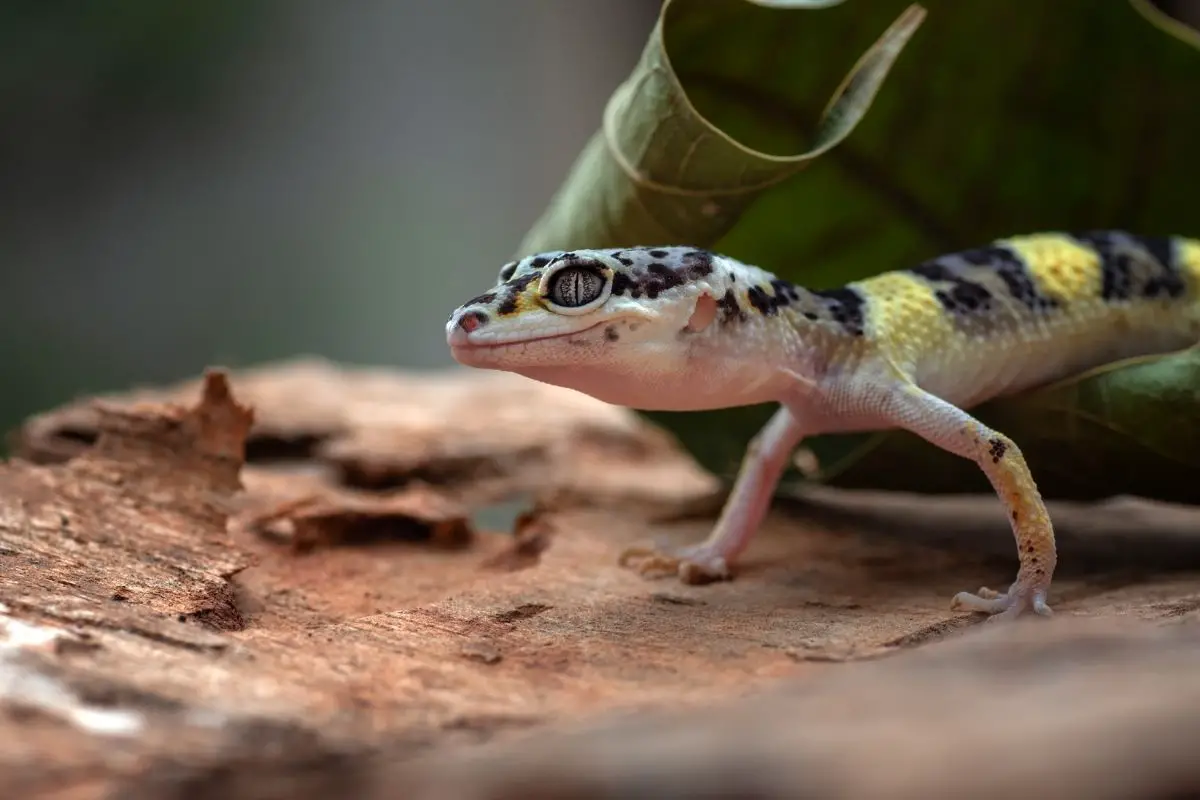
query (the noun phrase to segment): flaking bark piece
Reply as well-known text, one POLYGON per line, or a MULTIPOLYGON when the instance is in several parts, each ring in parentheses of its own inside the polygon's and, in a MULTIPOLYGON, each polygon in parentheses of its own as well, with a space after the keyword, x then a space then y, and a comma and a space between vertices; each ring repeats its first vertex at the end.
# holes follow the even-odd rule
POLYGON ((337 488, 321 488, 272 504, 265 508, 249 509, 235 517, 234 525, 270 539, 289 542, 296 551, 307 552, 322 547, 392 541, 416 541, 450 549, 462 548, 469 545, 475 534, 465 509, 454 501, 424 484, 412 484, 400 490, 384 494, 373 494, 337 488))
MULTIPOLYGON (((529 493, 570 491, 580 503, 676 503, 713 490, 713 479, 680 450, 672 437, 627 409, 611 406, 582 394, 507 373, 460 369, 401 372, 393 370, 341 367, 319 360, 301 359, 240 371, 231 376, 239 396, 255 407, 255 420, 245 446, 250 463, 290 461, 311 465, 334 475, 333 481, 360 488, 382 490, 419 482, 453 488, 460 500, 477 506, 529 493)), ((13 437, 14 450, 24 458, 45 463, 59 462, 83 451, 95 438, 102 415, 94 403, 75 403, 31 418, 13 437)), ((191 380, 178 385, 104 397, 108 408, 127 408, 142 402, 161 402, 195 396, 199 384, 191 380)))
MULTIPOLYGON (((224 374, 236 385, 239 397, 256 409, 255 420, 245 445, 251 461, 286 456, 305 457, 316 442, 348 430, 346 411, 348 397, 400 396, 402 387, 390 386, 379 371, 348 371, 318 359, 298 359, 224 374)), ((106 410, 134 408, 138 405, 189 402, 202 391, 206 378, 196 378, 161 387, 141 387, 125 392, 82 399, 31 417, 9 437, 14 454, 37 463, 58 463, 81 453, 96 440, 106 410)))
MULTIPOLYGON (((204 375, 199 404, 192 407, 144 402, 126 408, 97 400, 95 404, 101 433, 94 447, 77 458, 71 467, 75 476, 91 475, 133 486, 148 499, 159 499, 159 491, 165 491, 173 504, 192 501, 192 511, 211 510, 213 500, 223 499, 243 488, 239 476, 245 457, 245 442, 255 416, 252 409, 234 401, 225 371, 211 370, 204 375)), ((225 503, 218 501, 217 513, 223 520, 225 503)))
POLYGON ((100 434, 95 446, 65 465, 40 466, 18 461, 0 464, 0 603, 18 615, 34 614, 89 626, 137 631, 157 639, 172 636, 161 629, 165 619, 196 618, 217 629, 238 629, 242 624, 227 579, 248 565, 245 556, 232 549, 225 529, 231 498, 239 489, 245 439, 253 419, 252 411, 232 398, 226 373, 212 370, 204 376, 200 401, 190 407, 144 403, 120 408, 98 402, 94 409, 100 434))

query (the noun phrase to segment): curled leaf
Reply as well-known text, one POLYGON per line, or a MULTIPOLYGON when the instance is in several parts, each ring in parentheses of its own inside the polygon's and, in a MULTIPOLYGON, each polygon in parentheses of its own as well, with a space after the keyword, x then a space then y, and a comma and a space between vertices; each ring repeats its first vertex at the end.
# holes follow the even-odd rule
POLYGON ((521 243, 520 254, 560 248, 624 246, 672 242, 706 245, 723 236, 761 193, 789 177, 843 140, 864 117, 891 67, 925 15, 921 6, 909 6, 862 56, 835 91, 819 119, 807 150, 790 131, 777 142, 778 155, 750 147, 706 117, 693 101, 691 91, 706 92, 718 77, 729 91, 754 93, 755 73, 738 67, 737 62, 768 57, 800 61, 823 34, 821 14, 797 14, 795 10, 837 5, 841 0, 818 2, 746 0, 666 0, 640 61, 630 77, 617 89, 604 110, 602 129, 592 137, 548 209, 521 243), (712 71, 713 64, 733 68, 712 71))

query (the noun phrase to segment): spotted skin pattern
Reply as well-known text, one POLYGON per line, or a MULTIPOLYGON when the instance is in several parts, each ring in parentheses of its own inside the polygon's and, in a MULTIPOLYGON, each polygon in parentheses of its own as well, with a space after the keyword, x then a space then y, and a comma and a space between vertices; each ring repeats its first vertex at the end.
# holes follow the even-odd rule
POLYGON ((545 252, 503 265, 495 288, 457 308, 446 325, 447 340, 456 359, 465 365, 509 371, 640 409, 697 410, 776 402, 780 408, 749 445, 734 486, 712 534, 702 543, 672 550, 643 545, 628 549, 620 560, 646 574, 668 571, 693 584, 726 577, 759 526, 792 453, 804 438, 827 433, 904 429, 979 465, 1007 512, 1018 549, 1019 574, 1006 592, 958 593, 951 607, 1006 617, 1032 612, 1050 615, 1047 597, 1057 560, 1052 522, 1017 442, 977 420, 966 410, 986 400, 1035 387, 1122 358, 1176 351, 1200 343, 1200 241, 1111 231, 1020 235, 831 289, 807 290, 759 268, 695 247, 653 247, 545 252), (569 309, 553 304, 553 287, 579 269, 572 286, 604 286, 569 309))

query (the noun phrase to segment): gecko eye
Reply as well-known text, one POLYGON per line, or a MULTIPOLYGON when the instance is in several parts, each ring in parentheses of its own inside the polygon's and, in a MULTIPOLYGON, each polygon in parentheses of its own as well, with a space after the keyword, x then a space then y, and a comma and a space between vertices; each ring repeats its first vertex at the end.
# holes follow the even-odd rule
POLYGON ((557 272, 549 279, 547 297, 555 305, 565 309, 577 309, 594 303, 601 298, 607 285, 607 278, 599 269, 580 266, 569 266, 557 272))

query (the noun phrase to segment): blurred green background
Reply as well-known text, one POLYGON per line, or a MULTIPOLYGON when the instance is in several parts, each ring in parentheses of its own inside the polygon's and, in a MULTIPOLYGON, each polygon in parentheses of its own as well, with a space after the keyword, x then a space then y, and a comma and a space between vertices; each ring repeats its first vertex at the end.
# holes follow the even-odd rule
MULTIPOLYGON (((636 64, 660 8, 657 0, 354 0, 209 0, 205 2, 0 0, 0 356, 0 428, 10 429, 28 415, 79 395, 192 376, 208 364, 238 365, 309 353, 351 362, 423 367, 449 364, 442 327, 449 310, 485 287, 545 207, 598 123, 608 97, 636 64)), ((1198 0, 1160 0, 1164 12, 1198 23, 1198 0)), ((919 35, 902 59, 920 59, 923 44, 919 35)), ((857 54, 846 53, 829 69, 842 72, 857 54)), ((1000 57, 981 42, 981 57, 1000 57)))

